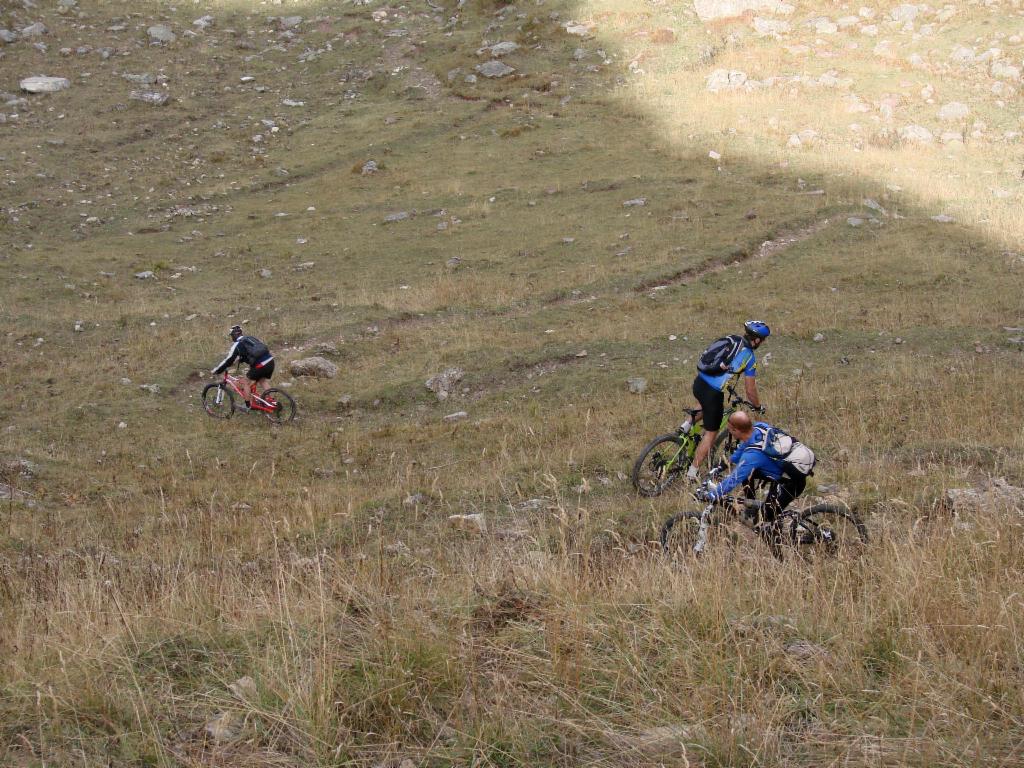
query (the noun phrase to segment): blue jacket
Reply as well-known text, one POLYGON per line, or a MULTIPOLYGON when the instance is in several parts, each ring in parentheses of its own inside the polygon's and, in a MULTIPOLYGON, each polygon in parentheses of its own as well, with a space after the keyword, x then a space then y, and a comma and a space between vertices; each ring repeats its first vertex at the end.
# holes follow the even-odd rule
POLYGON ((772 480, 777 480, 783 475, 784 463, 781 459, 770 456, 764 452, 766 434, 772 427, 766 422, 755 422, 752 436, 741 443, 732 455, 730 460, 734 467, 732 471, 709 496, 713 499, 719 499, 748 480, 755 471, 759 471, 766 477, 772 480))

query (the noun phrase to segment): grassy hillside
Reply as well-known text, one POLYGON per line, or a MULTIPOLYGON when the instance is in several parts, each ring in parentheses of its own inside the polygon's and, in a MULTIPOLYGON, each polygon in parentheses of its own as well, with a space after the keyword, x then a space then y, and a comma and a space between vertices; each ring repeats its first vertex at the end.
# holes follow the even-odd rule
POLYGON ((1024 331, 1018 82, 1024 23, 1018 3, 959 4, 910 12, 895 3, 799 3, 793 14, 701 21, 690 3, 440 2, 37 2, 0 7, 0 29, 30 30, 0 48, 0 320, 0 381, 8 401, 0 442, 0 761, 10 766, 1013 765, 1022 761, 1022 495, 989 489, 972 508, 939 504, 946 488, 1024 486, 1024 407, 1016 391, 1024 331), (751 316, 772 324, 758 374, 770 418, 812 444, 822 458, 806 499, 838 495, 863 513, 874 544, 861 559, 835 563, 777 562, 755 541, 715 549, 697 563, 668 563, 653 544, 662 519, 690 502, 684 491, 639 500, 625 476, 642 444, 680 422, 700 349, 751 316), (299 401, 299 420, 280 429, 252 414, 217 423, 202 412, 198 396, 235 322, 267 341, 279 359, 275 380, 299 401), (317 353, 340 366, 334 379, 292 378, 287 363, 317 353), (20 79, 34 75, 67 77, 70 88, 42 96, 18 92, 20 79), (492 79, 476 71, 500 41, 519 46, 498 59, 516 72, 492 79), (442 402, 423 383, 449 366, 465 375, 442 402), (481 513, 485 534, 453 528, 448 516, 481 513), (647 393, 629 394, 627 378, 645 377, 647 393), (152 26, 167 25, 175 40, 154 42, 152 26))

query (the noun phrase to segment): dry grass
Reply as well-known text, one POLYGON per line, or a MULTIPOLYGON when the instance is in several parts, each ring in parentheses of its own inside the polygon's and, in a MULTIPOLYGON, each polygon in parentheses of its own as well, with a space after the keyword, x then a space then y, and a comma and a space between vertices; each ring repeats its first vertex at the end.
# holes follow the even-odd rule
MULTIPOLYGON (((368 15, 385 7, 311 3, 272 7, 227 0, 188 7, 93 3, 82 20, 39 9, 50 31, 47 55, 20 43, 3 49, 5 68, 68 74, 74 88, 28 105, 4 126, 0 383, 9 400, 0 456, 0 764, 25 766, 537 765, 647 766, 1010 765, 1021 763, 1021 515, 1004 503, 954 515, 937 502, 945 489, 1000 475, 1024 485, 1024 409, 1012 393, 1020 356, 1022 279, 1016 198, 992 198, 989 186, 1010 186, 1010 146, 976 141, 958 153, 853 145, 839 92, 710 97, 703 89, 708 70, 725 65, 763 74, 797 65, 775 44, 743 40, 696 64, 707 39, 717 45, 739 26, 700 27, 683 7, 601 2, 577 7, 468 3, 453 30, 441 26, 456 8, 390 7, 387 25, 368 15), (688 502, 681 492, 641 501, 623 477, 642 442, 678 422, 701 346, 751 314, 775 328, 758 373, 771 418, 815 446, 823 460, 809 496, 827 483, 866 516, 874 546, 856 563, 777 562, 751 541, 682 567, 665 562, 651 546, 662 520, 688 502), (240 321, 270 342, 301 411, 295 426, 274 430, 254 416, 215 423, 197 407, 203 374, 223 353, 223 328, 240 321), (483 40, 515 39, 525 47, 508 59, 524 80, 465 83, 483 40), (128 102, 120 73, 164 70, 175 100, 161 111, 128 102), (165 49, 140 44, 150 21, 162 15, 180 32, 206 11, 219 15, 215 29, 165 49), (337 380, 289 380, 287 360, 321 350, 343 369, 337 380), (467 371, 461 389, 439 403, 422 382, 450 364, 467 371), (437 100, 405 98, 408 72, 437 74, 445 95, 437 100), (845 223, 868 196, 898 214, 854 230, 845 223), (59 56, 59 47, 109 40, 129 56, 59 56), (596 40, 567 37, 549 13, 598 22, 596 40), (484 513, 489 532, 475 537, 448 527, 448 515, 484 513), (303 14, 300 40, 288 41, 265 17, 303 14), (799 151, 784 149, 787 136, 813 124, 823 140, 799 151), (764 242, 804 231, 808 236, 756 258, 764 242), (650 380, 646 396, 627 395, 624 380, 639 374, 650 380), (650 30, 673 28, 676 42, 652 42, 650 30), (371 158, 383 167, 374 176, 351 173, 371 158), (384 216, 403 209, 416 215, 385 226, 384 216), (35 464, 30 474, 7 465, 18 457, 35 464), (470 418, 450 425, 441 417, 460 409, 470 418), (299 55, 333 46, 308 65, 299 55), (957 224, 930 221, 946 210, 957 224)), ((840 58, 800 60, 807 71, 849 70, 868 99, 892 90, 870 52, 830 44, 840 58)), ((986 14, 1016 24, 1013 12, 972 7, 938 37, 946 46, 975 34, 986 14)), ((997 106, 984 103, 991 134, 1004 129, 997 106)), ((969 93, 975 81, 948 76, 942 88, 969 93)), ((6 8, 0 22, 15 27, 29 14, 6 8)))

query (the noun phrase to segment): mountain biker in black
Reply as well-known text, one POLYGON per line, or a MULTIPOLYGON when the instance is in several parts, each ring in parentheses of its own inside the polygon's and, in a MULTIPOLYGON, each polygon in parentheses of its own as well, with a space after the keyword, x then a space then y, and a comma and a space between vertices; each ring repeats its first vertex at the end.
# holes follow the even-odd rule
MULTIPOLYGON (((256 337, 244 335, 240 325, 233 325, 229 331, 229 335, 233 342, 225 359, 212 370, 212 374, 216 375, 228 369, 236 360, 248 364, 249 368, 245 378, 249 385, 248 389, 252 393, 257 392, 258 381, 269 381, 274 371, 274 359, 266 345, 256 337)), ((245 400, 245 407, 249 407, 249 403, 245 400)), ((263 389, 258 391, 262 395, 263 389)))

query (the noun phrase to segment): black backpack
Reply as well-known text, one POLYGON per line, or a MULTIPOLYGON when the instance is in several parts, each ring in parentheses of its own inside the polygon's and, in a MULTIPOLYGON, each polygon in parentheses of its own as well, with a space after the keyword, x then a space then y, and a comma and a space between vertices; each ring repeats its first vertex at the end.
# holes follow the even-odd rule
POLYGON ((734 358, 743 346, 743 336, 733 334, 717 339, 704 350, 697 361, 697 367, 699 371, 710 375, 720 375, 728 370, 734 358))

